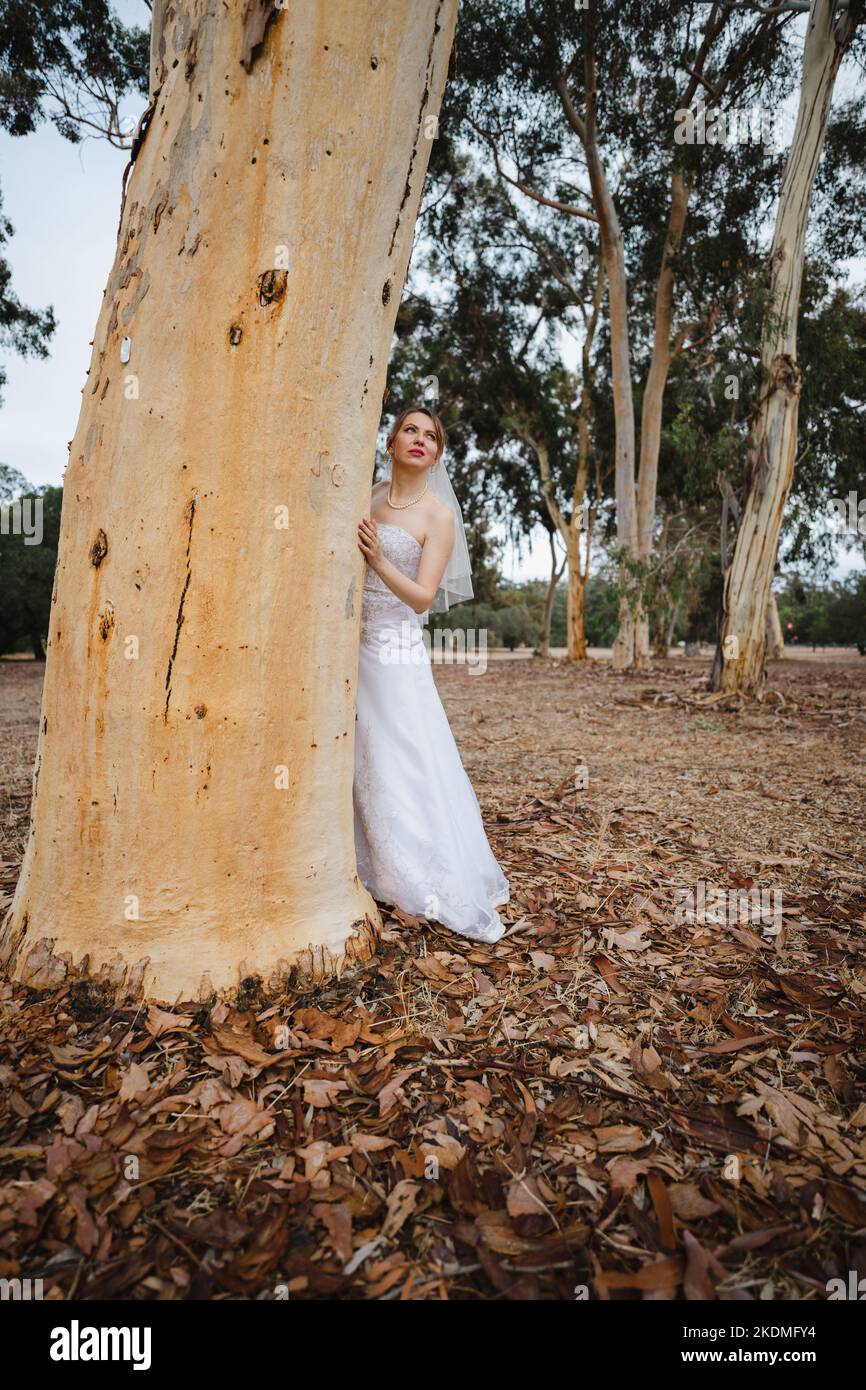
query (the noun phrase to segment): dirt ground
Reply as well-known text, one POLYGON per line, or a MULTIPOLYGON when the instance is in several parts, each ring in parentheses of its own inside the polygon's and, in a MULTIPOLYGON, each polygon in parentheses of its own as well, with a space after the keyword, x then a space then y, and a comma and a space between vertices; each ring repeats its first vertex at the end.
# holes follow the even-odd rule
MULTIPOLYGON (((676 657, 641 675, 617 676, 607 664, 496 658, 482 676, 448 665, 435 668, 438 685, 512 895, 505 938, 484 947, 388 909, 377 958, 317 992, 266 1000, 249 980, 233 1005, 106 1010, 97 990, 77 982, 43 997, 0 978, 0 1250, 0 1275, 43 1277, 46 1297, 163 1299, 276 1297, 382 1299, 827 1300, 829 1279, 866 1276, 866 763, 866 661, 853 656, 776 662, 761 702, 724 701, 705 692, 707 662, 676 657)), ((0 912, 11 897, 26 836, 42 672, 31 662, 0 662, 0 912)))

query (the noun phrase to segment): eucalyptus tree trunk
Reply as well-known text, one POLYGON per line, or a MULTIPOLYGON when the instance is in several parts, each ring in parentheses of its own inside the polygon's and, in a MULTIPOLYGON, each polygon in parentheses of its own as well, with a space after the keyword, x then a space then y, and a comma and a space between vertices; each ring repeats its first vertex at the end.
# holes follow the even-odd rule
POLYGON ((356 543, 356 519, 366 511, 389 352, 456 21, 457 0, 349 0, 283 5, 256 0, 156 0, 151 55, 151 103, 134 140, 115 257, 95 332, 92 359, 66 475, 28 843, 17 890, 0 935, 0 955, 19 979, 39 988, 77 977, 102 979, 116 996, 140 993, 165 1002, 228 991, 249 974, 276 989, 295 972, 315 981, 374 950, 379 913, 356 875, 352 802, 356 687, 363 560, 356 543))
POLYGON ((766 611, 766 653, 767 659, 777 660, 783 658, 785 654, 784 639, 776 598, 771 589, 769 596, 766 611))
POLYGON ((550 635, 553 609, 558 583, 562 573, 562 568, 557 557, 553 533, 549 533, 551 556, 551 572, 545 599, 542 616, 541 633, 536 651, 537 655, 547 658, 550 653, 550 635))
POLYGON ((587 661, 587 650, 585 616, 585 600, 587 577, 581 562, 579 538, 577 538, 569 555, 568 570, 567 643, 567 660, 572 661, 587 661))
MULTIPOLYGON (((545 442, 533 435, 526 419, 515 414, 514 428, 536 453, 542 491, 549 514, 566 547, 567 583, 567 657, 569 661, 587 659, 584 614, 584 595, 589 573, 592 536, 596 510, 595 505, 588 507, 584 505, 589 466, 588 429, 584 429, 586 421, 582 414, 580 420, 579 464, 576 472, 570 520, 565 517, 556 500, 551 473, 549 451, 545 442), (580 541, 582 533, 585 539, 584 557, 582 561, 580 541)), ((553 578, 549 599, 551 613, 555 584, 553 578)), ((596 485, 600 489, 599 467, 596 467, 596 485)), ((588 400, 588 387, 584 384, 583 399, 588 400)), ((551 545, 555 565, 552 536, 551 545)))
MULTIPOLYGON (((593 205, 598 222, 601 260, 608 287, 611 365, 611 383, 615 424, 614 471, 618 547, 623 559, 637 557, 637 521, 635 471, 635 428, 629 340, 627 280, 626 274, 624 236, 599 149, 596 113, 597 84, 594 53, 590 44, 584 56, 586 111, 584 119, 578 114, 570 98, 566 78, 560 77, 555 84, 566 118, 580 139, 584 152, 593 205)), ((613 667, 620 670, 630 667, 635 661, 635 625, 631 605, 624 596, 620 602, 618 631, 613 650, 613 667)))
MULTIPOLYGON (((623 557, 637 557, 637 522, 635 476, 635 433, 630 358, 624 240, 615 206, 604 175, 592 126, 592 137, 586 146, 588 170, 599 221, 600 238, 608 287, 613 397, 615 424, 615 486, 617 529, 617 544, 623 557)), ((618 631, 613 647, 612 662, 614 669, 625 670, 635 663, 635 616, 627 598, 621 598, 618 631)))
MULTIPOLYGON (((673 357, 672 330, 675 285, 673 261, 681 247, 694 177, 675 169, 671 176, 671 207, 656 288, 653 346, 641 407, 640 455, 637 492, 637 555, 644 562, 652 555, 664 395, 673 357)), ((649 632, 649 616, 642 608, 637 616, 635 636, 635 663, 642 667, 648 664, 650 643, 649 632)))
POLYGON ((812 190, 827 126, 836 74, 856 23, 848 10, 835 24, 836 0, 812 0, 808 20, 798 115, 790 153, 782 179, 776 222, 769 260, 770 306, 765 320, 762 348, 762 391, 752 419, 747 466, 747 488, 732 559, 724 575, 720 636, 710 683, 713 689, 750 694, 759 692, 765 681, 766 617, 783 513, 794 471, 801 375, 796 356, 796 333, 806 233, 812 190))

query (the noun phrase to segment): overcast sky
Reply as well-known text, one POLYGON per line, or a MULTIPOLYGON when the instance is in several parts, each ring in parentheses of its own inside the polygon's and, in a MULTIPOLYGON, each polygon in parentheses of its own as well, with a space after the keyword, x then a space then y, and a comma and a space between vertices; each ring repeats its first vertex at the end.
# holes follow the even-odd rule
MULTIPOLYGON (((15 231, 6 249, 12 267, 14 291, 25 304, 38 310, 53 305, 58 324, 47 360, 21 358, 7 351, 3 358, 8 378, 0 411, 0 460, 20 470, 32 484, 60 483, 77 421, 90 353, 90 345, 115 250, 123 171, 128 156, 99 139, 87 139, 77 146, 65 141, 47 121, 34 134, 16 140, 0 130, 0 168, 4 215, 11 221, 15 231)), ((549 576, 549 542, 539 526, 536 540, 519 555, 511 546, 504 558, 504 573, 511 579, 549 576)), ((125 21, 148 26, 150 15, 142 0, 120 0, 114 7, 125 21)), ((135 97, 124 106, 123 113, 137 119, 145 102, 135 97)), ((837 573, 847 573, 855 561, 842 556, 837 573)), ((852 266, 852 277, 863 283, 863 266, 852 266)), ((789 113, 783 129, 789 135, 793 116, 789 113)), ((570 345, 576 358, 578 344, 570 345)))

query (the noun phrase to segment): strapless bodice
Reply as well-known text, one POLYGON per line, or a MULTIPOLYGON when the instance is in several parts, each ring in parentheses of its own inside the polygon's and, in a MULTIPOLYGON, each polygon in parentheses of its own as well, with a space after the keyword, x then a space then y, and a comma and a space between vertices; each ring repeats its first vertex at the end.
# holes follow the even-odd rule
MULTIPOLYGON (((361 641, 377 642, 383 629, 400 629, 400 624, 405 621, 420 629, 421 625, 420 615, 393 593, 376 572, 366 566, 362 602, 361 641)), ((405 577, 415 580, 423 547, 421 542, 402 527, 389 523, 376 522, 382 553, 405 577)))

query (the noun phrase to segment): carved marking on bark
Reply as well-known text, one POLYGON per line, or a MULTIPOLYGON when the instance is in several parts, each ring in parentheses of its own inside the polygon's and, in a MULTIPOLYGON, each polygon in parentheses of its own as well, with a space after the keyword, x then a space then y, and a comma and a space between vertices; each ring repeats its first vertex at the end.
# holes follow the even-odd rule
POLYGON ((108 551, 108 544, 105 532, 100 528, 90 551, 90 560, 92 565, 98 569, 105 557, 108 551))
POLYGON ((257 284, 259 304, 263 306, 281 301, 285 296, 289 272, 285 269, 276 269, 263 272, 258 278, 257 284))
POLYGON ((244 27, 240 62, 249 74, 263 47, 267 31, 275 17, 279 12, 276 0, 247 0, 242 17, 244 27))
POLYGON ((98 627, 99 634, 103 642, 105 642, 115 626, 115 613, 112 605, 107 605, 106 609, 100 617, 98 627))
POLYGON ((186 551, 187 571, 184 585, 180 598, 176 620, 176 628, 172 652, 169 659, 165 681, 166 691, 166 699, 164 713, 164 722, 167 722, 167 718, 171 692, 171 676, 173 664, 177 652, 181 627, 184 620, 183 609, 191 578, 190 557, 191 541, 197 498, 193 497, 188 503, 185 512, 188 523, 188 538, 186 551))
POLYGON ((347 593, 344 614, 345 618, 350 618, 354 616, 354 595, 357 581, 357 577, 353 575, 347 593))
POLYGON ((391 281, 387 280, 383 286, 382 293, 382 300, 383 306, 387 306, 390 300, 391 294, 391 281))
POLYGON ((243 327, 239 324, 231 324, 228 334, 230 346, 234 347, 240 344, 243 334, 243 327))

